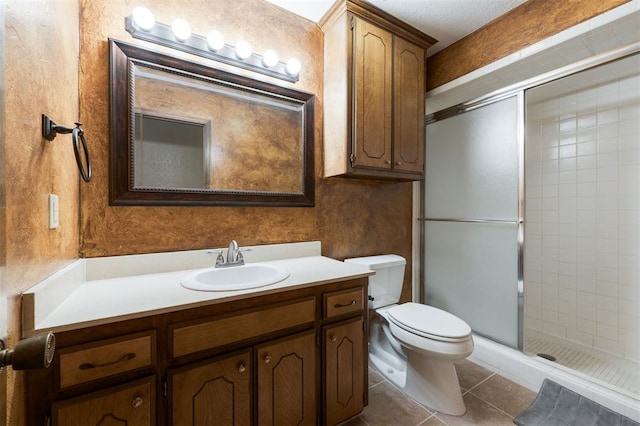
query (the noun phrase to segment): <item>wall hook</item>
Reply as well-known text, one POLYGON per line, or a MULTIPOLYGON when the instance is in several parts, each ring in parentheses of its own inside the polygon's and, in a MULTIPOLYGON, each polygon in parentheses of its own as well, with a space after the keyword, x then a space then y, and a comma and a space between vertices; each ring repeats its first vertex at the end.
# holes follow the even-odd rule
POLYGON ((92 176, 92 172, 89 154, 83 130, 81 127, 82 123, 78 122, 75 123, 76 127, 72 128, 58 125, 46 115, 42 113, 42 134, 44 138, 50 141, 54 140, 58 133, 65 134, 71 133, 76 161, 81 177, 85 182, 89 182, 92 176), (80 143, 82 143, 82 147, 84 154, 84 164, 86 164, 86 170, 83 164, 80 154, 80 143))

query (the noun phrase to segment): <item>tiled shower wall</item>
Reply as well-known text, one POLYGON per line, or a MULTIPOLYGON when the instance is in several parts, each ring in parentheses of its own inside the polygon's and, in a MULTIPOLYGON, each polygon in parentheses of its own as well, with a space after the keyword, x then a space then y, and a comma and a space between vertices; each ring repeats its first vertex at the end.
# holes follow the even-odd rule
POLYGON ((636 70, 636 76, 611 81, 611 73, 605 66, 578 77, 586 88, 559 96, 559 89, 564 89, 572 83, 533 89, 527 105, 526 144, 525 282, 525 328, 557 336, 631 360, 640 361, 640 80, 637 74, 640 62, 637 56, 628 63, 614 63, 615 68, 630 67, 636 70), (608 81, 600 86, 585 82, 586 77, 608 81))

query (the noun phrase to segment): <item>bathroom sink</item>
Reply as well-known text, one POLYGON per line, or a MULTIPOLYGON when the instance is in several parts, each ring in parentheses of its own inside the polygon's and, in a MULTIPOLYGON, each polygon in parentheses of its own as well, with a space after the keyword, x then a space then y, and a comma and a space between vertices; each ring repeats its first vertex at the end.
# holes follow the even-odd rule
POLYGON ((212 268, 195 271, 184 278, 181 283, 182 286, 189 289, 203 291, 230 291, 250 289, 271 285, 284 280, 289 277, 289 272, 283 268, 274 265, 259 263, 244 264, 246 265, 220 268, 212 268))

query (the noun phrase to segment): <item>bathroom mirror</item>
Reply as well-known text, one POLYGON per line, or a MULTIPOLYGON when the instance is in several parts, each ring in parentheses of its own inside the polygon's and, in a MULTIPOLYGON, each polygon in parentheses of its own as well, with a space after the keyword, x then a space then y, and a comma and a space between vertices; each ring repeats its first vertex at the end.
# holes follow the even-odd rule
POLYGON ((255 80, 114 40, 109 40, 110 60, 110 204, 115 205, 229 205, 260 206, 314 206, 314 95, 255 80))

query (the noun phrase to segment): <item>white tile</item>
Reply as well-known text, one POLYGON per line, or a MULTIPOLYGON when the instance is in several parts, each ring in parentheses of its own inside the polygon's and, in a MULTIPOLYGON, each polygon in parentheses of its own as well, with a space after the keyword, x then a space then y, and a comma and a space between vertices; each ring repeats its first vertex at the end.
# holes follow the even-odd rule
POLYGON ((594 348, 598 349, 603 351, 620 357, 624 357, 624 345, 617 341, 612 338, 606 338, 608 336, 596 335, 594 342, 594 348))
POLYGON ((613 297, 601 295, 597 295, 597 308, 600 309, 606 310, 617 311, 618 307, 618 301, 616 297, 613 297))
MULTIPOLYGON (((604 325, 613 327, 617 329, 618 323, 618 315, 617 311, 610 311, 601 309, 597 309, 597 320, 598 326, 604 325)), ((617 330, 615 334, 615 339, 617 339, 617 330)), ((603 335, 605 334, 600 334, 603 335)))
MULTIPOLYGON (((577 162, 576 166, 578 170, 591 169, 597 169, 597 156, 593 154, 586 155, 582 154, 577 158, 577 162)), ((582 145, 590 145, 588 144, 578 144, 578 148, 582 145)), ((593 147, 595 148, 595 143, 593 143, 593 147)))
POLYGON ((567 330, 567 338, 572 341, 589 347, 593 346, 594 337, 592 334, 586 333, 576 330, 567 330))

